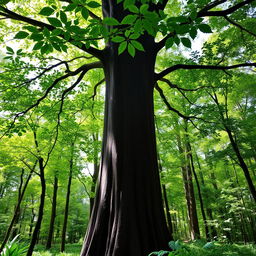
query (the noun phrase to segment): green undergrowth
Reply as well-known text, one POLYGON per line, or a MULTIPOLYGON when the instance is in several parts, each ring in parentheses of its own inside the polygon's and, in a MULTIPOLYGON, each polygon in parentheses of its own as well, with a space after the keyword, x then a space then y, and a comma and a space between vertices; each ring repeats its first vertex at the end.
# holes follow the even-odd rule
POLYGON ((252 244, 245 245, 241 244, 232 244, 216 242, 211 242, 207 243, 203 240, 199 240, 190 243, 186 243, 178 241, 175 242, 173 241, 169 243, 170 251, 165 251, 163 250, 151 253, 150 256, 156 255, 157 256, 256 256, 256 246, 252 244))
MULTIPOLYGON (((181 247, 179 250, 173 251, 169 254, 162 254, 165 256, 224 256, 256 256, 256 246, 251 244, 250 245, 236 244, 228 244, 224 243, 214 242, 213 245, 208 248, 204 248, 205 242, 200 240, 190 243, 186 243, 180 242, 181 247)), ((48 251, 45 250, 45 246, 41 245, 37 245, 33 254, 33 256, 80 256, 81 244, 67 244, 65 253, 60 253, 59 251, 60 245, 55 245, 48 251)), ((160 254, 151 254, 154 255, 162 255, 160 254)))

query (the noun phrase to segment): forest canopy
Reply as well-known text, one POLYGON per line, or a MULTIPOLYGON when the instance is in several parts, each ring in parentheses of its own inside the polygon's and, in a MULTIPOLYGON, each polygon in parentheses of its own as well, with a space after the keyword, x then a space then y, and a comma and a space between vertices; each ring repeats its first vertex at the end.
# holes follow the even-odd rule
POLYGON ((256 87, 255 83, 256 61, 256 0, 250 0, 96 0, 40 0, 36 2, 28 0, 0 0, 0 246, 0 254, 18 234, 20 240, 29 244, 25 254, 31 256, 37 247, 43 246, 48 250, 56 244, 63 253, 67 244, 79 244, 80 256, 143 256, 155 252, 159 255, 173 255, 172 250, 180 249, 178 244, 168 242, 177 240, 192 241, 203 239, 220 243, 256 243, 255 188, 256 166, 256 87))

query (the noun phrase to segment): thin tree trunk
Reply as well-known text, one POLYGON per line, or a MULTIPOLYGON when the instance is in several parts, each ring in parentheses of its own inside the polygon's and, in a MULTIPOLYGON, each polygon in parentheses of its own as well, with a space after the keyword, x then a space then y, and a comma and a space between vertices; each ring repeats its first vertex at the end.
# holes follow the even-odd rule
POLYGON ((54 229, 55 220, 56 216, 57 202, 58 182, 58 178, 57 173, 55 173, 54 178, 53 194, 52 201, 51 218, 50 223, 48 236, 46 245, 46 249, 50 249, 51 247, 53 237, 54 229))
MULTIPOLYGON (((19 189, 19 193, 17 205, 16 205, 13 217, 7 230, 3 241, 0 248, 0 253, 1 253, 9 238, 11 234, 12 229, 15 224, 16 222, 17 224, 17 219, 20 214, 20 206, 22 201, 27 187, 37 163, 37 161, 36 161, 33 168, 30 172, 24 184, 23 188, 20 188, 22 187, 22 183, 21 185, 19 189)), ((23 184, 23 179, 22 182, 23 184)), ((23 174, 22 175, 23 177, 23 174)))
POLYGON ((192 169, 193 173, 195 179, 198 192, 198 194, 200 205, 201 212, 204 224, 206 237, 209 242, 210 239, 210 234, 205 211, 203 199, 200 184, 197 175, 194 165, 194 161, 192 153, 192 149, 190 144, 188 134, 187 135, 187 140, 188 156, 189 156, 192 169))
POLYGON ((183 166, 181 167, 184 185, 185 192, 188 211, 190 228, 191 238, 193 240, 200 238, 200 233, 198 219, 196 207, 196 204, 194 191, 192 178, 192 174, 190 162, 188 155, 189 151, 186 147, 186 151, 182 148, 180 135, 177 136, 178 148, 180 153, 183 159, 183 166))
POLYGON ((65 251, 66 235, 68 219, 69 205, 71 189, 72 180, 73 170, 73 166, 74 148, 74 144, 71 145, 72 149, 70 162, 69 177, 68 181, 66 197, 66 201, 64 213, 63 227, 62 231, 61 244, 61 249, 60 247, 61 252, 63 252, 65 251))
POLYGON ((173 240, 173 227, 172 220, 169 207, 167 196, 167 193, 165 184, 162 184, 163 195, 165 208, 166 209, 166 213, 167 221, 169 229, 170 235, 170 240, 173 240))
POLYGON ((32 197, 32 203, 31 216, 29 228, 29 239, 32 235, 33 228, 34 224, 34 221, 36 216, 34 206, 33 207, 34 202, 33 195, 32 197))
POLYGON ((39 234, 42 221, 43 218, 44 206, 46 191, 46 183, 44 173, 44 162, 43 158, 39 157, 39 164, 40 176, 41 188, 40 203, 39 208, 37 221, 34 229, 29 247, 27 254, 27 256, 32 256, 34 248, 38 239, 39 234))

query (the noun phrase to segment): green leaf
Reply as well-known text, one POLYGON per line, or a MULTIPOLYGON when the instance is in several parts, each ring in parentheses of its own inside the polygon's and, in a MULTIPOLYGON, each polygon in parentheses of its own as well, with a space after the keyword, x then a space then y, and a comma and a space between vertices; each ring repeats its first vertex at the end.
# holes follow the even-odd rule
POLYGON ((104 17, 103 23, 110 26, 119 25, 118 19, 117 21, 115 18, 110 17, 106 17, 105 19, 104 17))
POLYGON ((199 25, 198 26, 199 30, 203 32, 204 33, 212 33, 212 31, 209 25, 207 24, 201 24, 199 25))
POLYGON ((44 16, 48 16, 52 15, 55 11, 55 10, 49 7, 45 7, 43 8, 42 8, 40 12, 39 13, 39 14, 44 16))
POLYGON ((46 45, 42 46, 41 50, 41 54, 43 54, 51 52, 53 49, 54 48, 50 45, 48 44, 44 44, 46 45))
POLYGON ((77 4, 71 3, 73 4, 68 4, 70 5, 66 6, 65 11, 73 11, 77 6, 77 4))
POLYGON ((174 39, 170 37, 170 38, 167 39, 165 43, 165 48, 168 49, 172 47, 174 43, 174 39))
POLYGON ((121 22, 121 24, 130 24, 134 23, 138 16, 136 15, 127 15, 126 18, 125 16, 121 22))
POLYGON ((38 29, 36 27, 32 26, 23 26, 23 29, 25 29, 33 33, 34 32, 38 32, 38 29))
POLYGON ((23 53, 22 54, 22 49, 20 49, 15 53, 18 55, 22 55, 23 53))
POLYGON ((61 52, 62 51, 60 46, 58 46, 60 45, 56 43, 52 43, 53 48, 56 49, 56 50, 61 52))
POLYGON ((128 44, 128 50, 129 54, 133 57, 135 56, 135 48, 132 44, 128 44))
POLYGON ((50 24, 56 27, 62 27, 62 22, 61 24, 60 20, 56 19, 58 18, 49 17, 47 18, 50 24))
POLYGON ((138 33, 134 33, 128 37, 131 39, 138 39, 140 36, 140 34, 138 33))
POLYGON ((61 11, 60 12, 60 18, 63 23, 66 23, 67 21, 67 16, 65 12, 61 11))
POLYGON ((45 37, 49 37, 50 35, 50 31, 45 27, 43 30, 43 34, 45 37))
POLYGON ((193 27, 192 27, 189 33, 191 38, 194 39, 196 38, 197 34, 197 29, 193 27))
POLYGON ((141 14, 145 14, 147 11, 149 7, 148 4, 143 4, 140 8, 140 12, 141 14))
POLYGON ((117 37, 114 37, 110 40, 117 43, 123 42, 125 39, 126 38, 119 36, 115 36, 117 37))
POLYGON ((145 51, 143 46, 140 42, 133 40, 131 40, 131 42, 134 47, 140 51, 145 51))
POLYGON ((53 36, 57 36, 61 34, 62 34, 63 30, 59 28, 55 29, 54 29, 51 34, 53 36))
POLYGON ((40 33, 32 33, 30 37, 30 39, 34 40, 35 41, 40 41, 44 39, 43 35, 40 33))
POLYGON ((191 41, 187 38, 181 38, 181 41, 184 46, 188 48, 191 48, 191 41))
POLYGON ((128 8, 129 11, 133 13, 139 13, 139 9, 134 5, 129 5, 128 8))
POLYGON ((101 6, 102 5, 95 1, 89 1, 91 2, 87 3, 87 6, 91 8, 97 8, 101 6))
POLYGON ((20 31, 15 35, 14 39, 23 39, 27 37, 28 37, 29 33, 28 33, 24 31, 20 31))
POLYGON ((7 46, 6 48, 8 52, 12 53, 13 54, 14 54, 14 50, 10 47, 7 46))
POLYGON ((41 49, 42 45, 43 47, 44 42, 42 41, 37 42, 34 46, 33 49, 33 50, 37 50, 41 49))
POLYGON ((176 45, 179 45, 180 44, 180 40, 176 35, 173 39, 176 45))
POLYGON ((127 41, 125 41, 121 43, 118 48, 118 53, 119 55, 124 52, 127 47, 127 41))
POLYGON ((89 16, 89 12, 87 8, 84 7, 84 9, 83 7, 81 13, 83 18, 86 20, 87 20, 89 16))

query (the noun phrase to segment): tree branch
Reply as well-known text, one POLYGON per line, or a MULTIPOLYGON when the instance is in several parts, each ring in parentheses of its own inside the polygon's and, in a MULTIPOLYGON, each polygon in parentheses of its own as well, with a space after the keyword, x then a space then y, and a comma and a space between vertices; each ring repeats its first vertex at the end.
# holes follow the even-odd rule
MULTIPOLYGON (((197 17, 215 16, 225 16, 231 14, 239 9, 244 6, 256 0, 246 0, 244 1, 239 3, 225 10, 219 11, 207 11, 209 10, 208 8, 205 12, 204 7, 200 12, 199 10, 198 15, 197 17)), ((210 9, 218 5, 218 4, 214 6, 210 8, 210 9)), ((221 2, 220 0, 219 2, 221 2)))
POLYGON ((94 100, 96 95, 97 95, 97 90, 98 86, 100 86, 105 80, 105 78, 101 80, 94 86, 94 94, 89 98, 94 100))
POLYGON ((224 17, 228 22, 237 27, 243 31, 244 31, 250 34, 255 37, 256 37, 256 34, 243 27, 243 26, 237 23, 231 19, 227 16, 224 16, 224 17))
POLYGON ((195 116, 187 116, 183 114, 176 109, 172 107, 165 96, 163 91, 156 82, 155 87, 155 88, 159 93, 162 99, 166 106, 167 106, 168 110, 170 110, 174 112, 179 116, 187 120, 191 119, 192 118, 198 118, 195 116))
MULTIPOLYGON (((5 17, 8 18, 20 21, 22 21, 31 25, 42 28, 46 28, 50 31, 54 30, 55 28, 55 27, 49 24, 39 21, 33 19, 28 17, 23 16, 8 9, 0 5, 1 9, 0 15, 5 17)), ((100 59, 102 59, 102 51, 92 47, 86 48, 86 46, 84 44, 80 47, 76 45, 75 46, 80 49, 100 59)), ((60 35, 58 36, 64 39, 65 39, 64 36, 60 35)), ((72 38, 67 41, 70 42, 71 42, 72 38)))
MULTIPOLYGON (((36 107, 47 97, 50 92, 60 81, 64 80, 69 77, 77 75, 82 72, 86 72, 90 70, 91 69, 98 68, 102 68, 102 63, 100 62, 92 62, 94 63, 85 64, 80 67, 74 71, 68 73, 58 78, 49 86, 41 97, 37 99, 37 101, 26 109, 16 114, 15 115, 12 122, 7 130, 0 138, 1 139, 11 130, 17 119, 19 117, 24 115, 32 109, 36 107)), ((68 89, 70 88, 67 88, 63 93, 65 92, 64 96, 69 91, 68 89), (68 90, 67 92, 65 91, 68 90)))
POLYGON ((227 70, 234 69, 242 67, 256 67, 256 63, 240 63, 242 64, 238 64, 229 66, 224 66, 206 65, 196 65, 178 64, 173 66, 166 69, 159 73, 156 73, 155 76, 155 81, 157 81, 161 79, 168 74, 172 72, 180 69, 191 70, 227 70))

